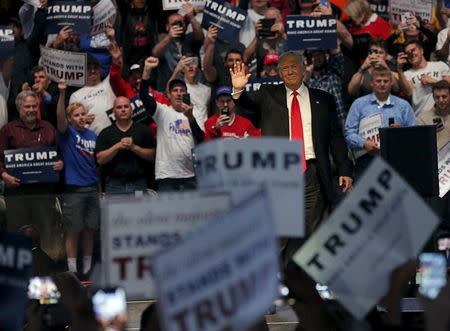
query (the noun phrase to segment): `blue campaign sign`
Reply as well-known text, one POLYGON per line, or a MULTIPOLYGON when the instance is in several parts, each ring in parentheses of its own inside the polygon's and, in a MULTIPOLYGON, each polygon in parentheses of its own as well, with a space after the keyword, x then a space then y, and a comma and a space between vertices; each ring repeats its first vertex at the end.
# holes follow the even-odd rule
POLYGON ((58 155, 56 147, 42 147, 40 148, 33 148, 9 150, 5 150, 4 154, 5 158, 5 168, 8 174, 18 178, 21 180, 21 184, 44 183, 59 182, 59 172, 54 170, 53 167, 56 161, 58 161, 58 155))
POLYGON ((246 92, 253 92, 258 91, 263 84, 271 84, 276 85, 281 84, 283 83, 282 79, 278 76, 274 77, 256 78, 251 78, 245 87, 246 92))
POLYGON ((337 25, 337 19, 333 16, 322 16, 317 18, 309 16, 297 15, 288 15, 287 18, 287 30, 286 28, 287 38, 288 50, 325 50, 337 48, 337 33, 336 29, 337 25))
POLYGON ((31 239, 15 233, 0 232, 0 326, 0 330, 17 331, 22 329, 25 308, 27 301, 27 291, 29 279, 31 275, 32 262, 31 239))
POLYGON ((0 26, 0 57, 14 56, 15 54, 15 46, 13 32, 12 26, 0 26))
POLYGON ((72 29, 74 34, 82 34, 89 33, 91 29, 92 8, 87 2, 68 1, 54 1, 46 9, 47 13, 46 17, 45 32, 47 34, 57 34, 64 26, 68 26, 72 29))
POLYGON ((203 12, 203 19, 201 25, 206 31, 212 24, 218 28, 218 38, 232 43, 236 42, 240 31, 247 17, 247 13, 244 9, 237 8, 226 2, 211 0, 207 0, 203 12))

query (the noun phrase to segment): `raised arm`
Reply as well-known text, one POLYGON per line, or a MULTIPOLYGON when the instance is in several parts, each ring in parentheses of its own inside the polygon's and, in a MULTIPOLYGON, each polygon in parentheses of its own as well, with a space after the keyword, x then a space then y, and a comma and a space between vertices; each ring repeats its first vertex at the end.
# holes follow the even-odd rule
POLYGON ((159 65, 159 60, 155 57, 147 57, 144 63, 144 68, 142 76, 142 80, 140 89, 139 93, 139 97, 143 103, 146 110, 150 116, 153 116, 156 110, 157 105, 155 99, 148 92, 150 85, 150 79, 151 71, 159 65))
POLYGON ((217 71, 213 64, 215 43, 217 38, 218 31, 217 27, 211 25, 208 29, 206 36, 204 40, 204 53, 205 51, 203 62, 204 67, 203 70, 206 80, 211 83, 215 82, 217 78, 217 71))
POLYGON ((67 122, 67 118, 65 110, 65 102, 66 90, 67 86, 64 80, 62 80, 58 83, 59 95, 57 106, 57 128, 59 132, 63 134, 66 132, 68 124, 67 122))

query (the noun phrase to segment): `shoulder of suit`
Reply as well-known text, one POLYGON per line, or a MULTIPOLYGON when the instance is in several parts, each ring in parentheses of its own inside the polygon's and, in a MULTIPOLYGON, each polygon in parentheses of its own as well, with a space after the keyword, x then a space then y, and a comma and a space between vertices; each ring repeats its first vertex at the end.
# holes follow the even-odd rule
POLYGON ((334 96, 329 93, 322 90, 313 88, 307 87, 310 95, 310 97, 314 97, 320 99, 328 98, 334 101, 334 96))

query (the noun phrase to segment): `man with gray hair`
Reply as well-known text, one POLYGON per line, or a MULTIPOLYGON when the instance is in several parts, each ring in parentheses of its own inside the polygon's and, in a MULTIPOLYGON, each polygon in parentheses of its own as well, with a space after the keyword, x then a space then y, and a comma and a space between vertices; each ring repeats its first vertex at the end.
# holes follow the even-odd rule
MULTIPOLYGON (((9 231, 17 231, 22 226, 26 224, 31 224, 36 225, 43 235, 45 243, 50 237, 49 226, 54 223, 53 215, 55 202, 54 193, 54 186, 51 184, 22 184, 20 179, 8 173, 5 168, 4 159, 4 151, 28 148, 32 148, 56 146, 56 130, 49 122, 37 119, 38 102, 39 102, 37 94, 33 91, 29 90, 24 90, 17 95, 16 100, 16 106, 19 112, 19 119, 11 121, 1 128, 0 133, 0 174, 6 185, 5 191, 7 227, 9 231)), ((63 169, 63 161, 60 160, 55 163, 53 169, 59 171, 63 169)))

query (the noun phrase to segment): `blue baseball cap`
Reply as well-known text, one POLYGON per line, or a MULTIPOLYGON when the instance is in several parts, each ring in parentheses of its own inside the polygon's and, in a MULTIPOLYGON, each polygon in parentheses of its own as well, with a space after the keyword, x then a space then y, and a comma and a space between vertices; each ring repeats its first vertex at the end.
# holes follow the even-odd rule
POLYGON ((216 98, 217 98, 221 95, 231 95, 232 93, 232 88, 228 86, 222 86, 216 89, 216 98))

